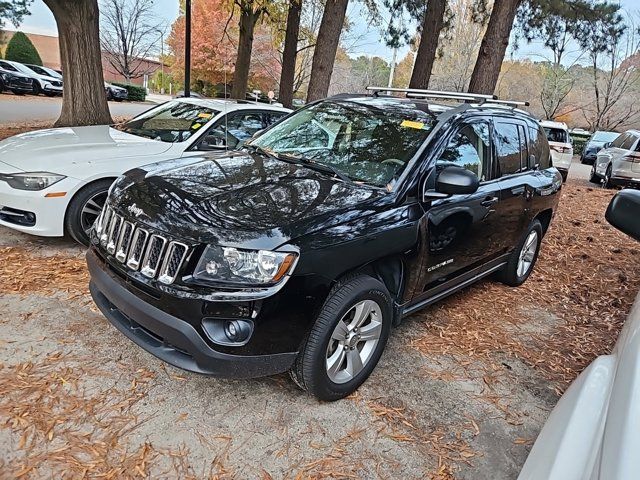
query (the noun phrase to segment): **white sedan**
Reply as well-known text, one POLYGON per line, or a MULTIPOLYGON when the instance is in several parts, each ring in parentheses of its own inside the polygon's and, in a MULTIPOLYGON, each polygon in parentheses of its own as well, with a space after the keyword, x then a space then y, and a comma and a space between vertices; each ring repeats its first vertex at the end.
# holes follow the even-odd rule
MULTIPOLYGON (((640 295, 639 295, 612 352, 595 359, 571 385, 559 401, 539 435, 517 480, 636 480, 640 477, 640 295)), ((623 190, 614 197, 607 211, 606 218, 612 225, 640 241, 640 191, 623 190)))
POLYGON ((41 236, 63 236, 66 232, 82 244, 88 244, 88 231, 102 208, 112 181, 126 171, 146 164, 200 153, 204 151, 232 148, 286 115, 290 110, 277 106, 242 101, 181 98, 155 107, 129 121, 118 125, 47 129, 17 135, 0 142, 0 224, 23 232, 41 236))

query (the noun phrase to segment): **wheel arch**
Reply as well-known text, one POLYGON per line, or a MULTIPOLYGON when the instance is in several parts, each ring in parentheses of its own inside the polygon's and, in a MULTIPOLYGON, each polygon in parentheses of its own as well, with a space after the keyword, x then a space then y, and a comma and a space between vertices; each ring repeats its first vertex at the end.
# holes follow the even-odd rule
POLYGON ((113 182, 119 177, 115 176, 108 175, 108 176, 96 178, 84 184, 80 187, 76 189, 70 197, 66 208, 63 222, 64 230, 65 235, 68 234, 67 229, 67 221, 69 213, 69 207, 73 201, 78 195, 89 187, 99 182, 107 180, 113 182))
POLYGON ((545 235, 550 225, 553 214, 553 210, 550 208, 540 212, 535 216, 534 220, 536 219, 540 221, 541 225, 542 225, 543 235, 545 235))

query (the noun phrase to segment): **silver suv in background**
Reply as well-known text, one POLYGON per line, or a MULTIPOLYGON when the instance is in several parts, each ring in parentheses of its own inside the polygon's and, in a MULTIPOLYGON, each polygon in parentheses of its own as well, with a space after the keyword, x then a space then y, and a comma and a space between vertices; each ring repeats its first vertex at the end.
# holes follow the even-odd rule
POLYGON ((599 151, 592 167, 590 180, 594 183, 602 183, 604 188, 610 188, 616 186, 640 187, 640 130, 628 130, 617 137, 613 142, 605 144, 603 149, 599 151))

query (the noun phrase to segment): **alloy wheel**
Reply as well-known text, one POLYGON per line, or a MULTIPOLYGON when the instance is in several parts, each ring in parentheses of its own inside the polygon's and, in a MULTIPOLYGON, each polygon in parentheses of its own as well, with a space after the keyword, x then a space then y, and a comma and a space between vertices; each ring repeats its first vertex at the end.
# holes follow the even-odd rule
POLYGON ((80 222, 82 230, 88 234, 95 221, 103 209, 108 194, 107 190, 106 191, 98 192, 89 198, 82 208, 80 215, 80 222))
POLYGON ((537 230, 532 230, 527 237, 522 248, 519 258, 517 270, 517 275, 521 277, 525 276, 531 268, 538 248, 539 237, 537 230))
POLYGON ((382 310, 379 304, 372 300, 363 300, 354 305, 340 320, 334 329, 327 348, 326 357, 326 370, 330 380, 339 384, 348 382, 355 378, 365 367, 372 358, 379 340, 382 333, 382 310))

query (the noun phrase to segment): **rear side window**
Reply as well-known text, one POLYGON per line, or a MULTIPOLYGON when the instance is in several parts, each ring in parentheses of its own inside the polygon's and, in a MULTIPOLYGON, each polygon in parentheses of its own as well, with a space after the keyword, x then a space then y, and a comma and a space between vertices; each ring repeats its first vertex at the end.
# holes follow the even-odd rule
POLYGON ((565 143, 569 143, 568 132, 564 129, 549 127, 544 127, 545 132, 547 136, 548 141, 552 142, 565 143))
POLYGON ((504 176, 520 172, 522 168, 522 147, 520 137, 519 125, 510 123, 500 122, 496 122, 495 126, 496 138, 496 143, 498 158, 499 176, 504 176))
POLYGON ((542 128, 543 127, 530 125, 529 128, 529 154, 535 157, 531 159, 533 164, 529 166, 532 167, 537 163, 542 170, 550 167, 550 151, 546 135, 542 128))

